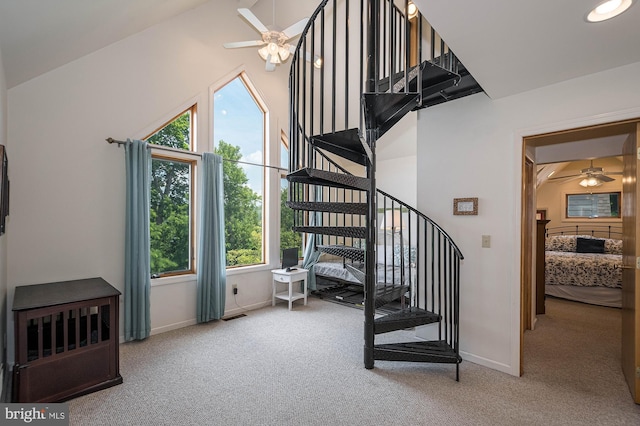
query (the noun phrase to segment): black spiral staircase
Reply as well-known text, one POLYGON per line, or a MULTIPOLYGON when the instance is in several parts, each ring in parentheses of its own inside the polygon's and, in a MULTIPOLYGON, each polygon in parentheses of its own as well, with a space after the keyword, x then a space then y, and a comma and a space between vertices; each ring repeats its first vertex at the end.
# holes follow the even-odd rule
POLYGON ((422 15, 408 16, 409 1, 375 0, 324 0, 314 12, 301 36, 293 56, 290 75, 289 205, 294 211, 294 230, 310 235, 319 251, 343 258, 347 267, 362 281, 364 313, 364 365, 372 369, 376 360, 447 363, 456 364, 456 381, 459 377, 459 284, 461 252, 444 230, 422 213, 376 188, 376 144, 384 142, 383 135, 409 112, 479 92, 481 88, 422 15), (376 344, 375 335, 431 324, 434 340, 376 344), (380 317, 380 308, 393 302, 400 308, 380 317), (364 270, 357 268, 359 262, 364 263, 364 270))

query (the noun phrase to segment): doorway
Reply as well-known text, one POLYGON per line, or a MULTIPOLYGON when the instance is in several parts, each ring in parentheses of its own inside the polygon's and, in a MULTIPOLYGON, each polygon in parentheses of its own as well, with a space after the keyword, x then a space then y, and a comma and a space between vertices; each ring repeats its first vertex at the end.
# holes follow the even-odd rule
MULTIPOLYGON (((522 271, 521 278, 521 343, 520 348, 521 362, 520 366, 521 374, 525 372, 524 363, 524 330, 529 329, 535 329, 537 317, 535 307, 536 300, 535 277, 535 235, 526 235, 536 228, 536 178, 532 179, 531 167, 527 162, 533 162, 534 166, 540 163, 551 163, 565 161, 573 161, 615 156, 622 156, 624 143, 631 135, 635 138, 640 120, 634 119, 579 128, 525 137, 523 139, 522 180, 522 204, 523 208, 522 227, 522 255, 521 264, 527 271, 522 271)), ((635 228, 630 236, 625 234, 625 238, 631 238, 635 245, 636 235, 635 228)), ((631 306, 634 311, 636 306, 631 306)))

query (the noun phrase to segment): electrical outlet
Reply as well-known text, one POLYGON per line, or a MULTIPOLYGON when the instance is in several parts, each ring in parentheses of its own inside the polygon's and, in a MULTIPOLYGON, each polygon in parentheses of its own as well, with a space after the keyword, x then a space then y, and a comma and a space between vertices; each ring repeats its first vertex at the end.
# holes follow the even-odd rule
POLYGON ((232 290, 234 295, 238 294, 238 291, 237 284, 233 284, 232 286, 232 290))

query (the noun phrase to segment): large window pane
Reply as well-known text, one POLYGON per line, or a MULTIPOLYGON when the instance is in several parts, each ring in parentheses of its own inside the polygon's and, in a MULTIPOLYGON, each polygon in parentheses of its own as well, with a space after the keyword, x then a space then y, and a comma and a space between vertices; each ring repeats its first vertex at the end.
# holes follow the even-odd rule
POLYGON ((191 176, 191 164, 182 162, 153 158, 152 164, 150 231, 151 271, 152 276, 158 276, 170 272, 186 271, 190 269, 190 198, 191 176))
MULTIPOLYGON (((258 192, 249 184, 249 172, 261 171, 262 167, 256 166, 243 166, 234 162, 225 162, 223 170, 224 180, 225 222, 226 254, 227 266, 242 266, 262 263, 263 258, 262 253, 262 199, 258 192)), ((227 159, 237 160, 241 159, 240 148, 220 141, 216 150, 218 154, 227 159)))
POLYGON ((286 178, 281 178, 280 199, 280 248, 282 249, 302 246, 301 234, 292 230, 293 224, 293 210, 286 206, 286 202, 288 198, 288 182, 286 178))
POLYGON ((567 209, 566 214, 566 218, 619 218, 621 213, 620 204, 620 192, 613 192, 611 193, 568 194, 566 195, 566 205, 567 209))
POLYGON ((193 241, 193 178, 196 161, 194 157, 185 159, 185 155, 194 151, 195 143, 193 138, 196 106, 194 105, 171 120, 158 130, 146 138, 152 149, 152 168, 150 210, 150 246, 151 258, 150 273, 153 278, 169 275, 192 273, 196 270, 193 259, 194 246, 193 241), (168 150, 163 147, 184 151, 184 153, 168 150))
POLYGON ((147 139, 147 142, 151 144, 169 147, 188 151, 191 150, 192 109, 191 109, 181 114, 168 124, 147 139))
POLYGON ((250 265, 264 263, 264 233, 263 222, 264 210, 263 201, 265 174, 264 164, 265 130, 265 111, 257 101, 257 97, 249 88, 244 76, 241 75, 214 92, 213 110, 214 138, 217 153, 226 159, 223 170, 224 177, 226 260, 229 267, 250 265))

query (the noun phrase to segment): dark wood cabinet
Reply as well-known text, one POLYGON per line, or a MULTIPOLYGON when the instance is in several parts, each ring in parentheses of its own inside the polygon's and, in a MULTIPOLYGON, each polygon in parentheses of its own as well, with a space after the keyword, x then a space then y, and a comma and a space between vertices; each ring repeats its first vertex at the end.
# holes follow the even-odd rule
POLYGON ((536 243, 536 314, 545 314, 545 251, 546 225, 551 220, 537 220, 536 243))
POLYGON ((122 383, 119 371, 119 291, 100 277, 78 280, 16 287, 13 304, 15 327, 15 357, 13 395, 13 402, 59 402, 122 383))

